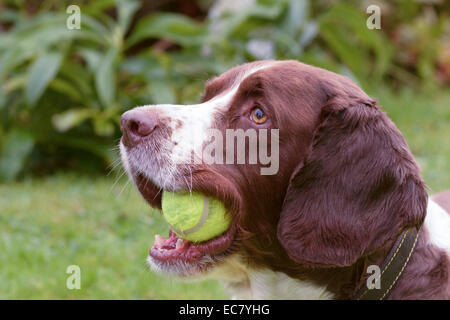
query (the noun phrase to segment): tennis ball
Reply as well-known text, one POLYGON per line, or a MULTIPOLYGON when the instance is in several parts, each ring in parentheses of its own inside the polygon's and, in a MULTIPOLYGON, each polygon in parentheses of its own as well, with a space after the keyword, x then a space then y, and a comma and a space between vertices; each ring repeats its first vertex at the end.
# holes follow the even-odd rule
POLYGON ((179 193, 163 191, 162 198, 162 209, 163 215, 172 230, 180 238, 195 242, 202 242, 213 238, 225 232, 229 227, 231 223, 231 218, 226 212, 224 205, 219 201, 213 198, 207 197, 201 194, 193 192, 183 192, 179 193))

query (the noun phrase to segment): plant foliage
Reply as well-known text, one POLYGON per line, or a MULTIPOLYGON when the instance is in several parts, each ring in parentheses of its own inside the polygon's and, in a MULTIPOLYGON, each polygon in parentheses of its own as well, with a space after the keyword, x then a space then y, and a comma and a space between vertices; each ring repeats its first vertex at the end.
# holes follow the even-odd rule
POLYGON ((205 80, 237 64, 258 59, 296 59, 348 75, 367 88, 388 82, 393 86, 433 86, 439 70, 441 80, 448 81, 450 70, 448 58, 442 57, 444 45, 447 16, 442 8, 432 7, 434 18, 432 24, 422 17, 424 6, 414 1, 403 1, 391 6, 383 26, 386 30, 369 30, 366 26, 367 13, 357 2, 346 4, 329 1, 287 0, 221 1, 207 4, 203 16, 194 18, 175 12, 154 11, 135 18, 143 3, 136 0, 103 0, 99 1, 81 1, 81 28, 72 30, 66 28, 66 2, 42 1, 36 10, 30 14, 25 1, 7 1, 0 10, 0 90, 0 180, 7 181, 15 179, 20 173, 39 168, 68 165, 69 161, 89 155, 94 163, 101 159, 107 165, 115 158, 112 147, 120 136, 119 121, 121 112, 138 105, 164 103, 189 103, 198 102, 205 80), (423 46, 411 42, 411 38, 424 40, 423 46), (405 32, 409 37, 404 44, 405 32))

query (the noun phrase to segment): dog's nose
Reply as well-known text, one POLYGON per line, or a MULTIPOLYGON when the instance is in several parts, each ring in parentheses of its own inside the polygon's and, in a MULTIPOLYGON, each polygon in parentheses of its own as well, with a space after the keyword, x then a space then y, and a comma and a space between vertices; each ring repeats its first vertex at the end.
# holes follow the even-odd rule
POLYGON ((157 127, 158 119, 157 115, 153 112, 148 110, 138 110, 130 110, 124 113, 121 117, 120 128, 123 134, 123 138, 122 141, 125 146, 129 147, 133 147, 140 143, 143 139, 151 134, 155 129, 157 127))

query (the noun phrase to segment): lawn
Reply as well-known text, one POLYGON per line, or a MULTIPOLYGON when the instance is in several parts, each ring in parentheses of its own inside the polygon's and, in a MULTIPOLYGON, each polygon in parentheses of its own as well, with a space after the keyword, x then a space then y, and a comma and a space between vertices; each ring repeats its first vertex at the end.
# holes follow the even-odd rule
POLYGON ((446 189, 450 189, 450 90, 443 90, 430 95, 419 95, 410 91, 403 91, 399 93, 394 93, 382 87, 370 95, 376 99, 382 108, 395 123, 404 136, 421 169, 423 177, 429 188, 429 193, 432 194, 446 189))
MULTIPOLYGON (((171 279, 160 277, 150 272, 146 266, 145 259, 155 233, 166 234, 168 229, 158 212, 151 210, 123 178, 118 180, 109 176, 80 176, 75 173, 63 173, 43 179, 27 178, 20 182, 0 186, 0 299, 224 299, 228 298, 218 283, 211 281, 196 283, 181 283, 171 279), (81 290, 68 290, 66 286, 66 268, 70 265, 78 265, 81 269, 81 290)), ((422 169, 424 178, 430 188, 430 194, 450 187, 450 91, 440 93, 433 96, 418 96, 410 92, 394 93, 380 89, 372 93, 404 134, 422 169)))
POLYGON ((80 177, 75 174, 61 174, 44 179, 30 179, 16 184, 0 186, 0 299, 203 299, 227 299, 219 283, 212 281, 191 284, 178 282, 167 278, 161 278, 148 270, 145 259, 156 232, 167 235, 168 229, 157 211, 151 210, 123 178, 113 186, 114 178, 104 177, 80 177), (78 265, 81 270, 81 290, 67 290, 66 285, 66 268, 70 265, 78 265))

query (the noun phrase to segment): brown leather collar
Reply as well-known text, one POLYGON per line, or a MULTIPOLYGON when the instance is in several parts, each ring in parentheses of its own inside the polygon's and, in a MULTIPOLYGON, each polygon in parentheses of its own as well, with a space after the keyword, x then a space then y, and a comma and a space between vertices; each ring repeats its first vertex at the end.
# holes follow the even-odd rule
POLYGON ((413 227, 404 231, 398 238, 383 263, 380 272, 380 288, 367 289, 366 281, 363 286, 353 298, 355 300, 382 300, 388 298, 389 294, 399 278, 400 278, 411 257, 416 245, 419 233, 417 228, 413 227))

